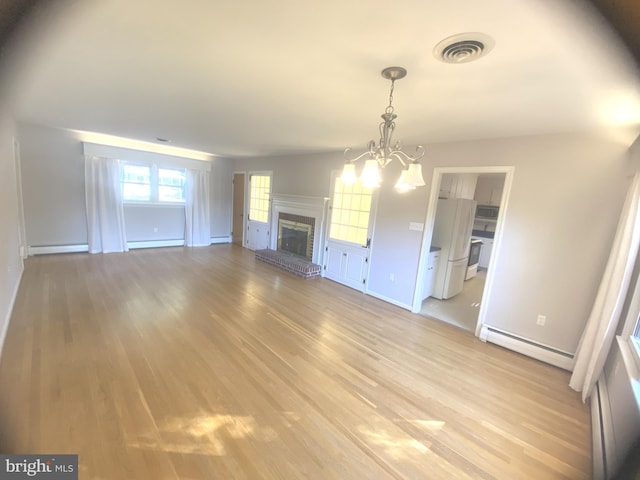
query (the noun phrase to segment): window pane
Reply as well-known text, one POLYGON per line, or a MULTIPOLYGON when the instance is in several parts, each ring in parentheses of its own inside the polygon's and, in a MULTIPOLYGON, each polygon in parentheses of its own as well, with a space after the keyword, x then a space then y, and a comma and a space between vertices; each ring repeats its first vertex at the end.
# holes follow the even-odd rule
POLYGON ((134 165, 123 165, 123 182, 143 183, 150 184, 150 167, 134 165))
POLYGON ((151 167, 136 165, 123 165, 122 171, 122 183, 123 199, 126 201, 151 201, 151 189, 150 185, 151 181, 151 167))
POLYGON ((160 185, 158 189, 158 196, 159 201, 166 202, 180 202, 184 201, 184 189, 181 187, 166 186, 160 185))
POLYGON ((252 175, 250 178, 249 220, 264 222, 268 222, 268 218, 270 193, 270 183, 271 177, 267 175, 252 175))
POLYGON ((371 205, 371 190, 365 188, 359 183, 348 185, 343 184, 340 178, 337 178, 335 184, 332 205, 332 212, 329 237, 334 239, 362 245, 366 245, 368 233, 369 213, 371 205))
POLYGON ((151 195, 150 185, 136 184, 128 183, 123 184, 123 196, 124 200, 135 201, 150 201, 151 195))
POLYGON ((183 187, 185 183, 185 174, 184 170, 165 169, 159 168, 158 173, 159 185, 169 185, 183 187))

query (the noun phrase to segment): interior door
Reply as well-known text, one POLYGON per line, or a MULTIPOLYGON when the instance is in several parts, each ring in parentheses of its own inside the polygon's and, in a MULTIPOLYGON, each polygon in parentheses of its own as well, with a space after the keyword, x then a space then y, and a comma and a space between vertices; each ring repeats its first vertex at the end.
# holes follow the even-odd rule
POLYGON ((243 246, 245 198, 245 173, 234 173, 233 178, 233 204, 232 243, 243 246))

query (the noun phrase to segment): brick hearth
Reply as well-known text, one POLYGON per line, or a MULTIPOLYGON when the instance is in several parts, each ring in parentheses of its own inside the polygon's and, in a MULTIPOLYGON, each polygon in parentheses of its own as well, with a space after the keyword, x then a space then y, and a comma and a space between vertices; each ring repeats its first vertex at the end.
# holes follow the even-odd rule
POLYGON ((269 249, 255 250, 255 258, 259 260, 287 271, 304 278, 312 278, 321 275, 321 266, 304 259, 285 252, 281 252, 269 249))

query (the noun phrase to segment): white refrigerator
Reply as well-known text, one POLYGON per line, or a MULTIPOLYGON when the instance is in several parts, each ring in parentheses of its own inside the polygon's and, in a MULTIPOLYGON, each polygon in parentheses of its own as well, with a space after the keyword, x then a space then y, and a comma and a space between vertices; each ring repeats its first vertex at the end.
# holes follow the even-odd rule
POLYGON ((434 289, 432 296, 439 299, 449 299, 462 291, 467 270, 471 236, 472 232, 476 206, 476 201, 467 199, 440 199, 438 202, 431 245, 441 248, 440 260, 435 280, 434 289))

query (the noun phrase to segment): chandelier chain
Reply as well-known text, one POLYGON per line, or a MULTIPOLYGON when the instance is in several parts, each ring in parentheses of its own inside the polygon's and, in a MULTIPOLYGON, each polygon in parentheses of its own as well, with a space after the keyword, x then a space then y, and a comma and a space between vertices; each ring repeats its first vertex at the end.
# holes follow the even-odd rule
POLYGON ((393 96, 395 80, 393 79, 392 78, 389 96, 389 104, 386 109, 387 114, 388 113, 393 113, 394 109, 392 105, 393 100, 393 96))

